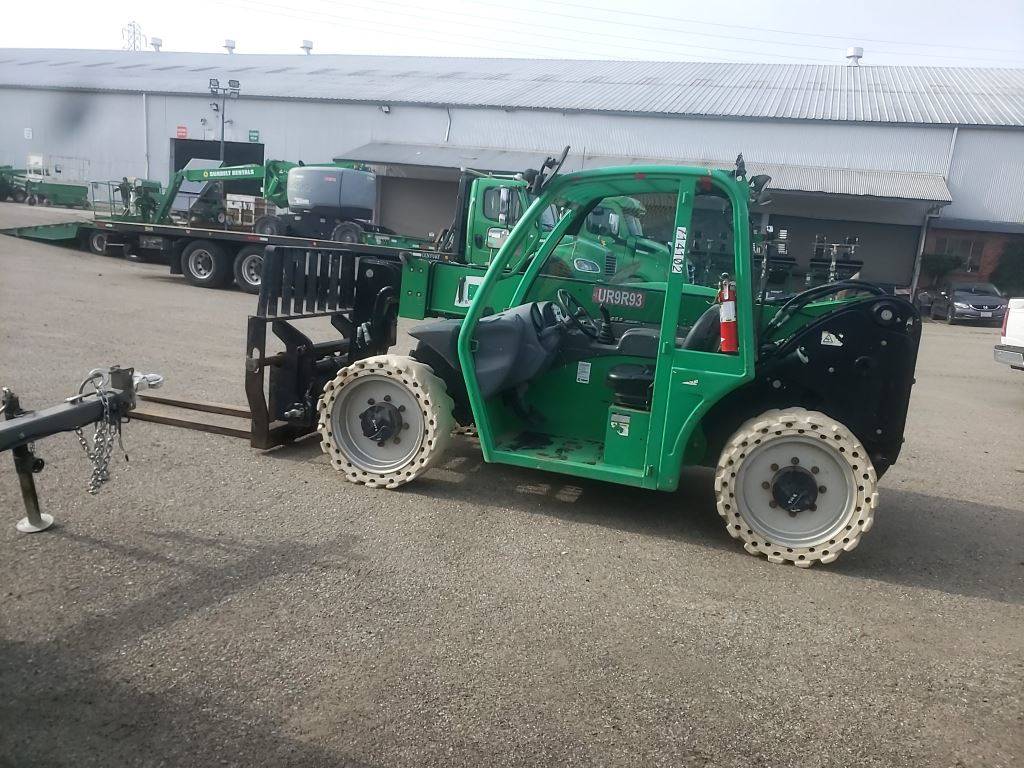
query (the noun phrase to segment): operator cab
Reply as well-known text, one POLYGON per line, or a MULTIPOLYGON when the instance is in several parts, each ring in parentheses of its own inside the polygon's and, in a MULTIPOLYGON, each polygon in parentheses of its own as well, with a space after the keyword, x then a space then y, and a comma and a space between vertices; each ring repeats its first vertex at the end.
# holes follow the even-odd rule
MULTIPOLYGON (((497 445, 519 453, 534 453, 541 458, 597 465, 620 465, 629 473, 644 468, 651 413, 657 399, 659 371, 673 369, 678 354, 728 358, 725 365, 739 368, 735 356, 720 353, 720 307, 716 299, 722 274, 736 274, 732 208, 725 192, 708 183, 698 190, 696 179, 684 179, 682 195, 679 176, 656 180, 641 174, 623 174, 614 184, 569 187, 570 194, 543 208, 548 233, 541 244, 521 245, 510 259, 508 280, 518 284, 510 308, 496 313, 485 307, 472 335, 472 353, 477 389, 495 429, 497 445), (591 259, 596 237, 617 237, 620 229, 635 240, 642 234, 642 254, 594 274, 578 275, 582 251, 591 259)), ((455 318, 421 324, 410 333, 420 342, 413 356, 432 366, 456 399, 456 415, 469 413, 470 407, 459 409, 459 397, 468 398, 459 364, 459 335, 465 321, 455 318)))

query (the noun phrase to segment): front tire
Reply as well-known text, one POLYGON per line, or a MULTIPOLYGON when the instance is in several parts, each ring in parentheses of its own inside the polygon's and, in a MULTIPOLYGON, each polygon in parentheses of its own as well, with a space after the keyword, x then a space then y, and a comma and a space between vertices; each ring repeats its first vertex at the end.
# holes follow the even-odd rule
POLYGON ((181 261, 182 273, 188 282, 199 287, 217 288, 226 286, 232 279, 232 262, 222 247, 215 242, 204 240, 197 240, 186 246, 182 252, 181 261))
POLYGON ((820 412, 793 408, 769 411, 746 422, 734 434, 723 451, 716 471, 715 486, 718 510, 730 535, 742 542, 747 553, 764 556, 772 563, 791 562, 801 567, 834 561, 842 552, 854 549, 873 523, 878 498, 876 473, 864 448, 845 426, 820 412))
POLYGON ((233 267, 235 284, 243 291, 254 294, 258 294, 260 289, 264 256, 264 246, 244 246, 235 257, 233 267))
POLYGON ((330 457, 333 465, 351 482, 372 487, 396 488, 417 478, 437 463, 450 443, 454 426, 453 403, 442 382, 427 365, 404 356, 382 355, 361 360, 343 369, 326 386, 318 404, 321 447, 330 457))

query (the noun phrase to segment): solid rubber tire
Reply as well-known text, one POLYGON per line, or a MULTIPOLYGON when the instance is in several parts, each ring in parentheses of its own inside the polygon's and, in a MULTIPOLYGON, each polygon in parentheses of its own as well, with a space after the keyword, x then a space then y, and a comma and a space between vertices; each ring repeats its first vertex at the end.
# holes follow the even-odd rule
POLYGON ((326 385, 318 404, 319 419, 318 424, 322 449, 330 458, 333 466, 344 474, 348 481, 370 487, 393 489, 412 481, 437 464, 450 443, 455 425, 453 414, 453 403, 442 380, 435 375, 430 367, 406 356, 382 355, 364 359, 340 370, 336 377, 326 385), (385 472, 364 471, 353 465, 333 436, 331 419, 334 402, 344 387, 360 378, 372 375, 392 377, 404 386, 422 408, 424 431, 419 448, 402 467, 385 472))
POLYGON ((816 562, 831 563, 843 552, 853 550, 873 525, 878 499, 876 474, 867 452, 853 434, 844 425, 822 413, 799 408, 788 408, 768 411, 747 421, 732 436, 723 450, 716 470, 715 487, 718 511, 730 535, 742 542, 746 551, 755 556, 764 556, 773 563, 791 562, 800 567, 808 567, 816 562), (734 482, 745 459, 757 447, 777 439, 792 436, 815 436, 833 451, 836 460, 849 466, 857 486, 840 533, 803 547, 788 548, 766 540, 753 529, 744 513, 748 500, 742 498, 742 488, 734 482))

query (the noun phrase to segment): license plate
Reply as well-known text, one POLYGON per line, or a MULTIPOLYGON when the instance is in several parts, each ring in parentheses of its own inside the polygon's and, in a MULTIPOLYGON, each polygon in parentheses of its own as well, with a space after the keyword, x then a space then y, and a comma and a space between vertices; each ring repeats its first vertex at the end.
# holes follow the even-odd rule
POLYGON ((602 305, 642 309, 645 305, 646 294, 642 291, 601 286, 595 286, 593 290, 592 299, 595 304, 602 305))
POLYGON ((989 318, 993 317, 993 313, 991 312, 987 312, 983 311, 980 313, 982 318, 989 318))

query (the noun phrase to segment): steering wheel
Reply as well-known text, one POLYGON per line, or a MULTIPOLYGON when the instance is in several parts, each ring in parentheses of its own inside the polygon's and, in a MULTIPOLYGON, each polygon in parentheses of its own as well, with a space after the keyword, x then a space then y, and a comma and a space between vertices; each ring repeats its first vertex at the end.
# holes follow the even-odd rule
POLYGON ((874 295, 886 295, 885 291, 873 284, 858 280, 847 280, 841 282, 831 283, 811 288, 794 296, 783 305, 764 329, 763 337, 768 338, 798 311, 812 301, 847 290, 864 292, 874 295))
POLYGON ((593 339, 597 339, 600 333, 598 324, 579 300, 565 289, 558 289, 556 293, 556 300, 565 315, 570 325, 575 327, 585 335, 593 339))

